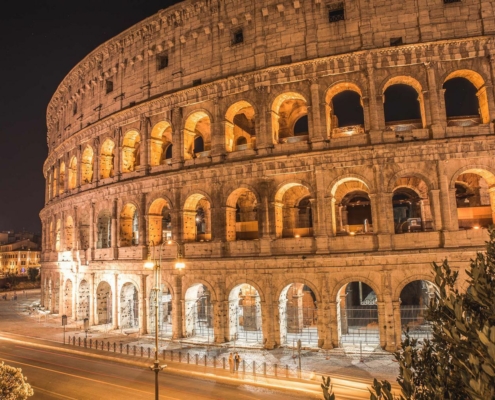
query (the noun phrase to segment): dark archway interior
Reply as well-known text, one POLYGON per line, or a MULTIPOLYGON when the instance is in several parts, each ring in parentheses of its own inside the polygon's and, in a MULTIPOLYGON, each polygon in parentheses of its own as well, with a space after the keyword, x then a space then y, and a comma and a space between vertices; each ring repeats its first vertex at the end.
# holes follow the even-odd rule
POLYGON ((445 105, 447 118, 451 117, 474 116, 479 116, 479 104, 476 87, 466 78, 459 77, 448 80, 444 83, 443 87, 445 90, 445 105))
POLYGON ((309 131, 308 124, 308 119, 307 115, 305 115, 298 119, 294 126, 294 136, 298 136, 307 135, 309 131))
POLYGON ((387 88, 384 94, 385 95, 384 112, 386 122, 406 121, 415 120, 421 120, 420 105, 418 99, 418 94, 414 88, 405 84, 395 84, 387 88))
POLYGON ((199 153, 204 152, 204 141, 202 137, 200 136, 196 136, 194 140, 194 153, 199 153))
POLYGON ((357 125, 364 125, 364 115, 363 108, 361 104, 361 99, 359 94, 351 90, 347 90, 335 95, 332 99, 332 104, 333 114, 337 119, 338 123, 337 127, 341 127, 357 125))

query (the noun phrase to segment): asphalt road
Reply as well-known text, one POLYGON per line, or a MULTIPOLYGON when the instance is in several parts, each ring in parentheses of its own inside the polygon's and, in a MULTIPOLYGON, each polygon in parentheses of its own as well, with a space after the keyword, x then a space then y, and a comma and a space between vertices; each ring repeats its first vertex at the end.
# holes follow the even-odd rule
MULTIPOLYGON (((154 399, 154 373, 148 369, 130 366, 103 360, 99 360, 89 357, 67 354, 54 349, 46 350, 5 342, 0 342, 0 359, 9 365, 21 368, 33 388, 35 394, 31 399, 72 399, 77 400, 92 399, 134 399, 154 399)), ((210 380, 174 375, 162 371, 159 376, 160 392, 160 399, 233 399, 237 400, 278 399, 301 399, 305 397, 264 389, 247 384, 229 385, 210 380)))

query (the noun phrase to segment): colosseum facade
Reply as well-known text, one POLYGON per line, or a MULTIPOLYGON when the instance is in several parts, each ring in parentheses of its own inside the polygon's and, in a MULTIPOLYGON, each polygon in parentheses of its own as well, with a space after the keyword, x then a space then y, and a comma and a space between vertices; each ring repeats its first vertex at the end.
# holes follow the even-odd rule
POLYGON ((495 216, 495 40, 495 4, 490 0, 345 1, 311 0, 186 0, 155 14, 95 49, 66 76, 49 103, 47 117, 49 153, 43 170, 46 181, 46 204, 40 215, 43 227, 42 302, 47 309, 77 321, 89 318, 89 324, 145 333, 153 331, 153 273, 143 267, 148 255, 161 266, 160 333, 173 339, 192 337, 209 343, 250 342, 269 349, 301 339, 306 346, 330 349, 351 341, 374 343, 392 352, 399 345, 403 325, 422 326, 422 311, 433 294, 431 262, 447 259, 460 274, 487 238, 487 228, 495 216), (179 251, 187 267, 181 271, 173 268, 179 251))

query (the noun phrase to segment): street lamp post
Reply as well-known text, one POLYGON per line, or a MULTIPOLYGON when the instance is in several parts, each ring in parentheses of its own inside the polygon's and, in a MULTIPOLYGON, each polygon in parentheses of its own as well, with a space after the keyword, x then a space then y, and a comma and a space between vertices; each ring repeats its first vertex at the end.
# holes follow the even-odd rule
MULTIPOLYGON (((147 260, 143 266, 147 269, 153 269, 154 273, 154 288, 152 289, 155 294, 155 357, 154 362, 150 369, 155 372, 155 400, 159 400, 159 394, 158 373, 167 365, 160 365, 158 357, 158 342, 159 322, 158 324, 159 316, 159 299, 161 280, 161 254, 162 256, 163 239, 159 249, 160 253, 157 263, 154 254, 155 245, 153 241, 150 242, 148 249, 148 255, 147 260), (150 246, 153 246, 153 260, 151 256, 150 246)), ((182 260, 182 255, 181 246, 177 241, 169 240, 167 244, 177 243, 177 258, 175 264, 175 269, 181 270, 185 268, 185 264, 182 260)))

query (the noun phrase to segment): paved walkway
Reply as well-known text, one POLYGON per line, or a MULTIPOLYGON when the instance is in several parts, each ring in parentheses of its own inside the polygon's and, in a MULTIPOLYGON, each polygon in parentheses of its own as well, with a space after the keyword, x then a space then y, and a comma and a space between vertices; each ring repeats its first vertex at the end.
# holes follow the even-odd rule
MULTIPOLYGON (((302 350, 301 357, 302 378, 314 378, 319 379, 318 375, 329 375, 333 377, 347 377, 365 379, 387 379, 394 383, 398 372, 398 365, 391 354, 376 348, 364 346, 361 355, 359 346, 345 345, 344 348, 329 350, 302 350)), ((0 300, 0 331, 6 332, 63 343, 64 337, 64 329, 61 324, 61 316, 48 314, 41 311, 31 311, 39 301, 40 290, 31 290, 24 293, 17 291, 17 300, 0 300)), ((253 361, 258 365, 266 363, 270 369, 275 364, 282 369, 286 367, 292 371, 297 370, 299 360, 296 352, 289 348, 281 348, 270 351, 246 346, 236 343, 235 351, 238 351, 247 364, 249 370, 253 361)), ((227 344, 217 346, 198 343, 193 340, 172 341, 164 338, 160 343, 160 353, 174 351, 176 355, 180 351, 184 361, 189 352, 190 360, 203 359, 205 355, 221 363, 223 358, 227 359, 230 352, 235 350, 227 344)), ((97 340, 125 346, 129 345, 131 349, 135 346, 139 349, 143 346, 147 355, 147 347, 154 349, 154 337, 150 335, 140 335, 135 331, 131 334, 125 334, 125 330, 112 330, 107 326, 93 326, 87 334, 88 342, 97 340)), ((66 325, 66 337, 86 338, 81 320, 66 325)), ((9 298, 13 297, 11 292, 9 298)))

